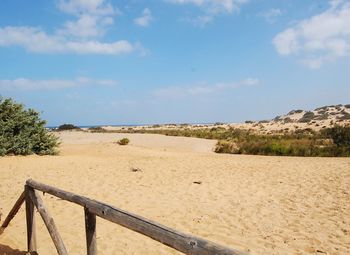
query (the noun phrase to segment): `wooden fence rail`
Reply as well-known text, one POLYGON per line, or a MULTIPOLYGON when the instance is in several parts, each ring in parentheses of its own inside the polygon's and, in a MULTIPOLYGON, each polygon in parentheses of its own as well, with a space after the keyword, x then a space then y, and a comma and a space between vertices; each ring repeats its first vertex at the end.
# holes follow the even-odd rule
POLYGON ((0 231, 0 235, 18 211, 23 202, 26 201, 27 230, 28 252, 36 252, 36 239, 34 213, 34 207, 36 207, 44 221, 59 255, 68 255, 66 248, 53 220, 45 206, 38 192, 41 191, 82 206, 84 208, 85 216, 86 241, 87 247, 87 255, 97 255, 96 230, 96 216, 100 217, 107 220, 147 236, 163 244, 173 248, 185 254, 202 255, 211 255, 215 254, 222 255, 243 255, 244 253, 188 234, 183 233, 142 217, 97 201, 47 185, 31 180, 26 180, 25 190, 17 201, 2 225, 0 231))

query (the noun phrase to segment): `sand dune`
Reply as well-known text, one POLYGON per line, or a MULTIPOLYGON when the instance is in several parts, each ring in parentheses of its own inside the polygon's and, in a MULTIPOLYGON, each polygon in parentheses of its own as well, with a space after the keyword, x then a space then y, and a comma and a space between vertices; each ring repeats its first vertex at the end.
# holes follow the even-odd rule
MULTIPOLYGON (((133 134, 124 135, 116 134, 91 134, 75 132, 62 133, 61 156, 0 157, 0 210, 6 215, 22 190, 25 180, 29 178, 100 200, 159 222, 173 228, 200 236, 231 247, 247 251, 251 254, 350 254, 350 158, 304 158, 228 155, 216 154, 211 151, 216 141, 188 138, 133 134), (127 146, 120 146, 112 142, 124 136, 128 136, 132 143, 127 146), (129 171, 131 167, 141 168, 140 172, 129 171), (201 181, 200 185, 192 182, 201 181)), ((178 253, 150 239, 98 218, 97 226, 99 254, 178 254, 178 253)), ((84 216, 82 208, 46 194, 44 200, 56 222, 70 254, 85 254, 84 216)), ((25 217, 23 207, 12 223, 0 238, 0 254, 22 254, 26 247, 25 217)), ((55 254, 55 250, 39 215, 37 217, 39 254, 55 254)))

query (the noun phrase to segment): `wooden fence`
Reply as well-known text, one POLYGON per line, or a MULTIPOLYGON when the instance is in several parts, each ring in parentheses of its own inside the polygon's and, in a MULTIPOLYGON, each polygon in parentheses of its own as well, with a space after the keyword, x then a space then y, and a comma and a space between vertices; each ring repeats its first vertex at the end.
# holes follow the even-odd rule
POLYGON ((68 253, 63 241, 53 220, 46 208, 40 196, 39 191, 50 194, 57 197, 77 204, 84 207, 85 217, 86 242, 87 248, 87 255, 97 255, 96 230, 96 216, 97 216, 147 236, 163 244, 171 247, 185 254, 211 254, 243 255, 245 253, 222 246, 201 238, 186 234, 180 232, 134 214, 91 199, 47 185, 31 180, 26 181, 25 189, 18 199, 3 223, 0 229, 0 234, 4 231, 25 201, 26 207, 27 237, 27 245, 29 254, 37 254, 36 230, 35 225, 35 213, 34 209, 36 208, 43 220, 46 226, 59 255, 67 255, 68 253))

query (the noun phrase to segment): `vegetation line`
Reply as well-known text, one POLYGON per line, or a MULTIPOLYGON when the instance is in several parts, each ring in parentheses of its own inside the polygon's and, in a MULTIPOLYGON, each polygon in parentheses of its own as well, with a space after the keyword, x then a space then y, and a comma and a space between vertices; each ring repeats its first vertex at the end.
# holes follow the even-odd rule
MULTIPOLYGON (((263 155, 292 156, 316 156, 331 157, 350 156, 350 125, 341 126, 337 125, 330 128, 325 128, 315 132, 312 128, 300 129, 289 132, 270 134, 262 134, 255 131, 229 127, 211 127, 192 128, 187 125, 183 125, 179 128, 171 129, 160 126, 154 126, 151 128, 135 129, 131 128, 111 131, 105 129, 101 127, 96 127, 85 130, 88 132, 144 133, 161 134, 171 136, 193 137, 218 140, 214 152, 221 153, 263 155)), ((39 113, 31 109, 25 109, 23 105, 16 103, 11 99, 4 99, 0 98, 0 156, 7 155, 26 155, 35 153, 41 155, 51 155, 56 154, 59 143, 57 137, 45 128, 46 122, 40 119, 39 113)), ((63 124, 56 131, 73 130, 82 130, 71 124, 63 124)), ((130 142, 126 137, 117 142, 121 145, 125 145, 130 142)))
POLYGON ((242 154, 263 155, 288 156, 310 156, 333 157, 345 157, 350 156, 350 126, 333 126, 335 127, 323 129, 317 132, 311 129, 298 130, 293 132, 278 134, 274 134, 268 135, 246 130, 231 127, 229 128, 218 127, 194 129, 189 128, 181 129, 127 129, 115 131, 109 131, 102 128, 91 128, 88 132, 127 133, 160 134, 170 136, 175 136, 192 137, 208 139, 214 139, 219 140, 215 148, 215 152, 220 153, 242 154))

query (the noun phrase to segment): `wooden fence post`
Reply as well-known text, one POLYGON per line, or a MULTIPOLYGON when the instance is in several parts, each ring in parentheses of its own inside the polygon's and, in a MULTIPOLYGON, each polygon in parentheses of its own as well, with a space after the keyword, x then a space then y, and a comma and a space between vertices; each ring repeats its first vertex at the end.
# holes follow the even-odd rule
POLYGON ((25 186, 25 193, 26 213, 27 233, 27 248, 29 253, 34 252, 36 252, 37 248, 36 239, 35 217, 34 210, 34 204, 31 199, 29 193, 32 188, 26 185, 25 186))
POLYGON ((38 191, 32 189, 32 190, 28 190, 29 196, 40 214, 45 224, 53 242, 59 255, 68 255, 68 253, 61 237, 58 231, 53 219, 46 208, 40 196, 38 191))
POLYGON ((86 237, 87 251, 87 255, 97 255, 96 233, 96 215, 90 212, 88 208, 85 207, 84 209, 85 217, 85 223, 86 237))

